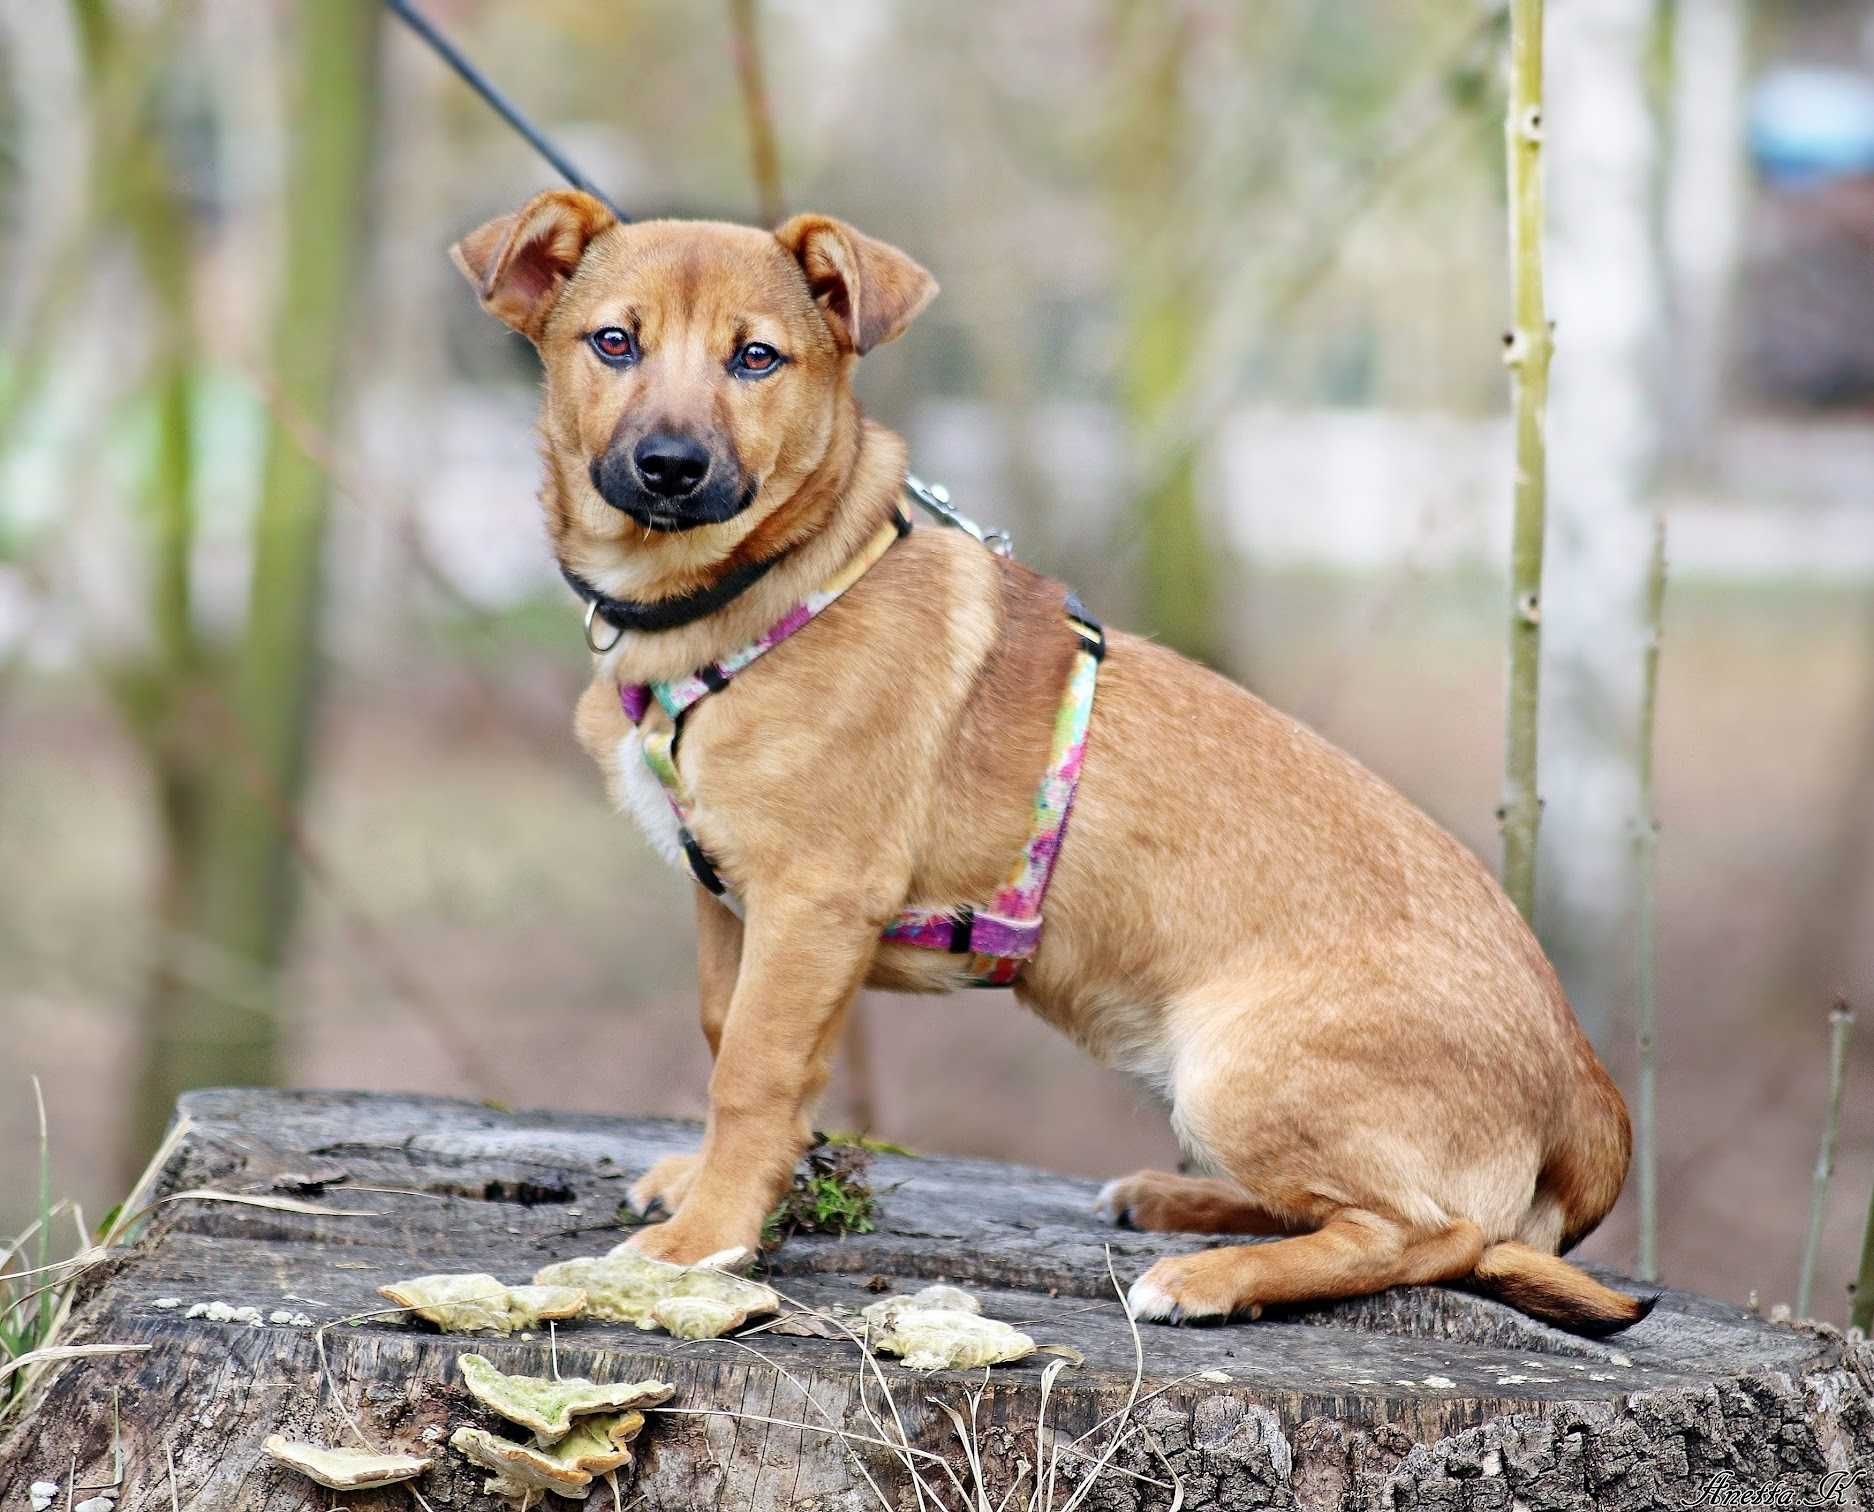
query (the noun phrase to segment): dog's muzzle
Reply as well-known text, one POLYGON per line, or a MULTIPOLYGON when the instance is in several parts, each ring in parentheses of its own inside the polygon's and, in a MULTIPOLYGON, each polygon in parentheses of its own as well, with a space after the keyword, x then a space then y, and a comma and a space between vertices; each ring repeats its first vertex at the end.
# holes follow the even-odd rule
POLYGON ((660 432, 630 442, 617 442, 590 464, 591 484, 606 502, 648 529, 676 533, 726 521, 746 510, 756 497, 757 481, 747 478, 736 460, 711 451, 693 438, 660 432))

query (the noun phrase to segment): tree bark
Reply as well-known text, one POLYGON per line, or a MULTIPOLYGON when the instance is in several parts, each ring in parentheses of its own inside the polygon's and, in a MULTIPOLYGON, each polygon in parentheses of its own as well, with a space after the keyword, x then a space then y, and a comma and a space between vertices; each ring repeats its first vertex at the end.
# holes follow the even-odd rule
POLYGON ((1601 1047, 1633 984, 1631 833, 1640 811, 1638 737, 1652 515, 1650 496, 1659 450, 1665 290, 1658 234, 1658 124, 1647 81, 1656 23, 1656 0, 1571 0, 1550 14, 1546 124, 1550 218, 1550 294, 1558 345, 1550 408, 1550 523, 1543 613, 1546 665, 1541 739, 1545 757, 1544 847, 1537 885, 1542 934, 1583 1024, 1601 1047))
POLYGON ((1706 460, 1725 397, 1733 299, 1747 194, 1745 124, 1747 35, 1746 0, 1672 0, 1670 158, 1664 197, 1666 241, 1672 269, 1672 329, 1676 358, 1671 398, 1674 456, 1706 460))
MULTIPOLYGON (((344 1093, 190 1093, 179 1110, 188 1127, 144 1200, 198 1187, 299 1197, 366 1216, 318 1216, 182 1199, 161 1208, 138 1240, 88 1277, 63 1343, 148 1343, 149 1353, 60 1364, 0 1446, 0 1506, 24 1505, 31 1481, 108 1482, 115 1409, 126 1463, 121 1512, 169 1509, 172 1454, 178 1505, 208 1512, 323 1508, 329 1499, 260 1453, 269 1432, 349 1444, 346 1412, 376 1446, 433 1454, 437 1464, 417 1486, 433 1506, 490 1508, 479 1474, 438 1441, 463 1422, 498 1427, 464 1392, 455 1359, 473 1349, 511 1373, 551 1373, 547 1338, 442 1335, 371 1313, 380 1283, 438 1270, 488 1271, 507 1281, 620 1240, 613 1216, 630 1180, 657 1157, 696 1144, 692 1125, 546 1113, 511 1115, 460 1102, 344 1093), (254 1325, 186 1317, 188 1304, 216 1301, 315 1320, 254 1325)), ((1874 1471, 1874 1353, 1829 1330, 1776 1327, 1731 1306, 1672 1291, 1625 1336, 1599 1343, 1556 1333, 1492 1301, 1453 1290, 1414 1288, 1217 1329, 1143 1328, 1137 1421, 1142 1427, 1082 1501, 1085 1508, 1164 1512, 1181 1480, 1187 1508, 1644 1509, 1688 1505, 1714 1474, 1762 1494, 1822 1486, 1832 1472, 1874 1471)), ((879 1155, 870 1173, 881 1198, 875 1233, 793 1239, 773 1257, 772 1285, 815 1307, 852 1306, 942 1278, 975 1291, 988 1314, 1085 1354, 1052 1381, 1045 1431, 1098 1453, 1133 1392, 1134 1341, 1107 1276, 1107 1252, 1121 1279, 1205 1239, 1115 1231, 1093 1218, 1094 1185, 987 1162, 879 1155)), ((896 1509, 918 1505, 902 1464, 889 1450, 795 1427, 802 1423, 877 1437, 859 1396, 892 1420, 852 1341, 776 1334, 691 1344, 625 1327, 574 1319, 557 1329, 558 1371, 598 1379, 662 1378, 678 1388, 668 1412, 653 1412, 626 1500, 661 1509, 878 1508, 854 1455, 896 1509)), ((880 1361, 910 1442, 968 1472, 940 1401, 965 1409, 975 1388, 990 1506, 1035 1462, 1045 1355, 987 1371, 917 1375, 880 1361)), ((354 1512, 413 1505, 404 1489, 349 1495, 354 1512)), ((1090 1472, 1088 1461, 1063 1459, 1056 1512, 1090 1472)))

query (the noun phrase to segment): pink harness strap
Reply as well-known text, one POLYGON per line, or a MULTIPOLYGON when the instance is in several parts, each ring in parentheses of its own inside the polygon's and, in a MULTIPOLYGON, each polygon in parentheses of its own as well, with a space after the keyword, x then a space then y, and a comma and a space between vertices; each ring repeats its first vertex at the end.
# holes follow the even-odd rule
MULTIPOLYGON (((967 972, 973 986, 1007 986, 1039 947, 1043 906, 1079 780, 1105 638, 1103 630, 1070 593, 1064 604, 1065 614, 1080 643, 1053 729, 1048 763, 1035 797, 1033 829, 1009 876, 988 905, 949 910, 908 908, 882 933, 884 943, 970 955, 967 972)), ((728 889, 690 829, 691 800, 676 765, 675 750, 684 714, 767 651, 799 631, 858 580, 910 526, 899 514, 827 585, 797 605, 755 642, 683 679, 664 683, 619 685, 621 708, 640 729, 654 701, 668 715, 668 721, 642 733, 644 759, 665 791, 679 822, 682 846, 699 883, 720 898, 728 889)))

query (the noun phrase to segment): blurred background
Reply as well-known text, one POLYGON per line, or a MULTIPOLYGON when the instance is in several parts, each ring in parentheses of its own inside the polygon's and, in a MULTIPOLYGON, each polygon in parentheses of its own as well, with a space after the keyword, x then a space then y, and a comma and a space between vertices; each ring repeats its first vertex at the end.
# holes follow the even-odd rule
MULTIPOLYGON (((24 1223, 36 1181, 35 1073, 49 1108, 55 1187, 101 1214, 150 1151, 178 1087, 222 1080, 419 1089, 528 1105, 699 1115, 708 1065, 695 1021, 689 890, 612 814, 569 726, 588 660, 537 515, 532 351, 481 313, 444 256, 455 237, 555 181, 528 149, 370 0, 0 0, 0 1030, 0 1230, 24 1223)), ((1511 456, 1505 369, 1504 11, 1476 0, 1080 0, 932 5, 872 0, 427 0, 426 6, 631 214, 757 219, 818 208, 909 249, 940 277, 944 297, 862 373, 870 411, 909 436, 915 465, 1112 621, 1151 631, 1240 678, 1392 780, 1495 865, 1501 774, 1511 456)), ((1666 1279, 1765 1306, 1792 1296, 1823 1109, 1828 1009, 1839 993, 1862 1005, 1812 1310, 1840 1322, 1874 1178, 1874 34, 1865 0, 1564 0, 1549 7, 1549 308, 1557 324, 1546 594, 1540 930, 1615 1076, 1634 1089, 1639 706, 1648 539, 1663 512, 1671 562, 1658 715, 1661 1234, 1666 1279)), ((821 1118, 931 1151, 984 1153, 1100 1177, 1176 1158, 1162 1111, 998 994, 863 1003, 868 1069, 840 1072, 821 1118)), ((1632 1191, 1585 1253, 1634 1263, 1632 1191)))

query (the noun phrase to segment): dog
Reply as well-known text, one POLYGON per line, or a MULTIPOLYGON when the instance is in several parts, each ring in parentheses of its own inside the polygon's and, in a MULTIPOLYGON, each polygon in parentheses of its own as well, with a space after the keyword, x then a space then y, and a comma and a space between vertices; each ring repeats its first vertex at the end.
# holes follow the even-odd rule
POLYGON ((1261 1239, 1158 1260, 1129 1287, 1128 1308, 1143 1320, 1219 1320, 1418 1283, 1465 1284, 1564 1329, 1603 1334, 1632 1324, 1649 1309, 1561 1258, 1615 1203, 1630 1159, 1628 1114, 1528 927, 1478 860, 1392 788, 1314 733, 1231 682, 1147 639, 1098 629, 1055 583, 950 528, 904 529, 905 447, 861 412, 850 385, 856 359, 900 335, 938 292, 931 274, 906 254, 826 215, 798 215, 774 231, 710 222, 623 223, 590 195, 552 190, 467 235, 451 252, 485 309, 535 344, 544 367, 542 500, 554 553, 586 607, 595 674, 575 713, 577 737, 662 855, 694 876, 702 1028, 714 1061, 701 1150, 656 1164, 630 1191, 638 1210, 668 1216, 635 1232, 637 1250, 676 1263, 750 1247, 803 1152, 845 1016, 862 986, 935 993, 1000 970, 1020 1001, 1102 1060, 1141 1077, 1167 1099, 1180 1141, 1211 1177, 1144 1171, 1107 1185, 1100 1204, 1122 1226, 1261 1239), (1043 863, 1044 920, 991 913, 990 946, 977 948, 985 900, 1003 900, 1024 855, 1043 863))

